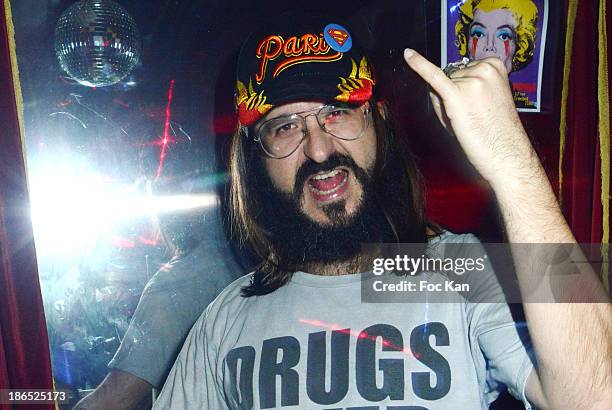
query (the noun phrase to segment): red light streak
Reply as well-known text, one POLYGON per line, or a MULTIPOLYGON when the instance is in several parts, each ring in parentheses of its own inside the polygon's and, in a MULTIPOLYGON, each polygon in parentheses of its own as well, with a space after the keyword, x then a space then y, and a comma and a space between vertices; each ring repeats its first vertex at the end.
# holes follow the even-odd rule
POLYGON ((135 248, 135 243, 133 240, 117 236, 116 236, 111 239, 111 243, 116 247, 126 249, 135 248))
POLYGON ((118 98, 114 98, 116 99, 113 99, 113 103, 114 103, 125 108, 129 108, 129 103, 127 103, 123 101, 118 98))
POLYGON ((151 238, 143 237, 145 236, 140 236, 139 238, 139 242, 146 245, 154 246, 158 244, 157 240, 151 238))
POLYGON ((399 352, 419 358, 419 354, 412 352, 408 346, 403 347, 395 345, 389 341, 379 336, 370 335, 364 331, 359 332, 351 329, 341 329, 339 325, 326 323, 319 320, 301 319, 298 322, 321 328, 348 334, 358 339, 368 339, 375 343, 377 342, 380 337, 381 343, 387 350, 395 350, 399 352))
POLYGON ((163 133, 161 141, 161 150, 160 154, 159 163, 155 180, 159 179, 163 170, 164 162, 165 162, 166 152, 169 140, 169 133, 171 113, 171 107, 173 96, 173 90, 175 81, 176 80, 172 79, 169 86, 168 93, 167 104, 165 112, 165 120, 163 133))

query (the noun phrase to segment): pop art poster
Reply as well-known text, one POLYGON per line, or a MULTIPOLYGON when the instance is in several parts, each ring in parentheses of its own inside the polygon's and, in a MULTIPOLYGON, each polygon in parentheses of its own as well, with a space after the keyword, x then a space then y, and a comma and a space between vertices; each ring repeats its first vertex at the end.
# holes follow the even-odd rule
POLYGON ((489 57, 498 57, 503 61, 509 74, 514 98, 518 111, 527 112, 541 112, 541 92, 545 45, 548 22, 548 0, 441 0, 442 8, 442 67, 466 57, 473 61, 489 57))

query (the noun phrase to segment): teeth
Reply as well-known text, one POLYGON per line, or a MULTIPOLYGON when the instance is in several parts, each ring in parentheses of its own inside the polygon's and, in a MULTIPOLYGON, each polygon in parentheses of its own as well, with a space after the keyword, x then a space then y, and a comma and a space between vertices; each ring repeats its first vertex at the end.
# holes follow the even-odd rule
POLYGON ((313 192, 319 195, 328 195, 333 193, 339 190, 347 182, 348 178, 349 177, 345 175, 344 179, 334 188, 330 189, 331 190, 322 191, 315 188, 311 185, 309 185, 309 189, 313 192))
POLYGON ((335 169, 328 173, 324 174, 318 174, 312 177, 312 179, 320 180, 330 178, 338 174, 340 171, 339 169, 335 169))

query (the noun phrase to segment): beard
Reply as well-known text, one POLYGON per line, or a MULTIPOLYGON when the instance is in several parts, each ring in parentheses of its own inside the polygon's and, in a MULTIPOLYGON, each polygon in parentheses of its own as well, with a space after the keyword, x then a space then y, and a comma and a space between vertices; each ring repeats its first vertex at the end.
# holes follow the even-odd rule
POLYGON ((261 163, 257 168, 261 171, 256 179, 256 190, 262 210, 256 219, 265 231, 278 257, 279 267, 289 270, 295 270, 310 264, 330 264, 350 261, 356 259, 362 252, 362 244, 380 242, 389 235, 389 226, 383 213, 375 198, 372 171, 361 168, 347 155, 335 154, 322 164, 309 160, 302 165, 296 174, 294 190, 290 193, 279 190, 273 183, 261 163), (317 223, 302 211, 304 188, 309 176, 321 171, 329 171, 340 166, 351 169, 362 189, 362 195, 354 212, 348 216, 346 209, 346 200, 343 199, 323 206, 322 210, 330 222, 325 224, 317 223))

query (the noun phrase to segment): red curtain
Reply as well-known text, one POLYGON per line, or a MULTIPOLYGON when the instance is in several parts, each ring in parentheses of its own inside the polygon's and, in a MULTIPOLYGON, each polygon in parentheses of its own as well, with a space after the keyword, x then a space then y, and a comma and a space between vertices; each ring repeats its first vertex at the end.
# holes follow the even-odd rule
MULTIPOLYGON (((32 228, 30 219, 26 175, 18 115, 17 101, 12 74, 10 41, 12 36, 8 0, 4 0, 0 12, 0 122, 1 126, 0 139, 0 338, 0 389, 53 389, 47 333, 41 294, 39 284, 32 228)), ((0 405, 0 409, 11 409, 10 405, 0 405)), ((52 410, 54 405, 43 406, 52 410)))
MULTIPOLYGON (((612 6, 612 0, 591 1, 587 0, 580 0, 576 9, 575 30, 571 45, 570 71, 568 80, 566 141, 561 167, 563 178, 560 196, 564 214, 578 242, 585 243, 602 243, 604 224, 610 225, 609 217, 604 221, 602 198, 602 167, 600 151, 598 92, 609 92, 609 89, 597 89, 604 86, 598 82, 599 53, 598 42, 600 34, 598 28, 600 1, 605 2, 608 9, 612 6)), ((610 38, 611 16, 607 14, 607 37, 610 38)), ((610 62, 610 49, 609 43, 604 52, 610 62)), ((566 0, 566 17, 570 9, 570 1, 566 0)), ((609 187, 609 181, 603 180, 609 187)))
POLYGON ((596 174, 596 163, 599 157, 598 146, 597 73, 598 53, 597 41, 598 1, 582 1, 578 3, 573 41, 567 102, 567 129, 566 144, 562 166, 563 177, 562 192, 562 201, 564 213, 579 243, 601 242, 601 215, 596 211, 600 206, 600 199, 597 195, 598 176, 596 174), (599 221, 592 220, 599 215, 599 221))

